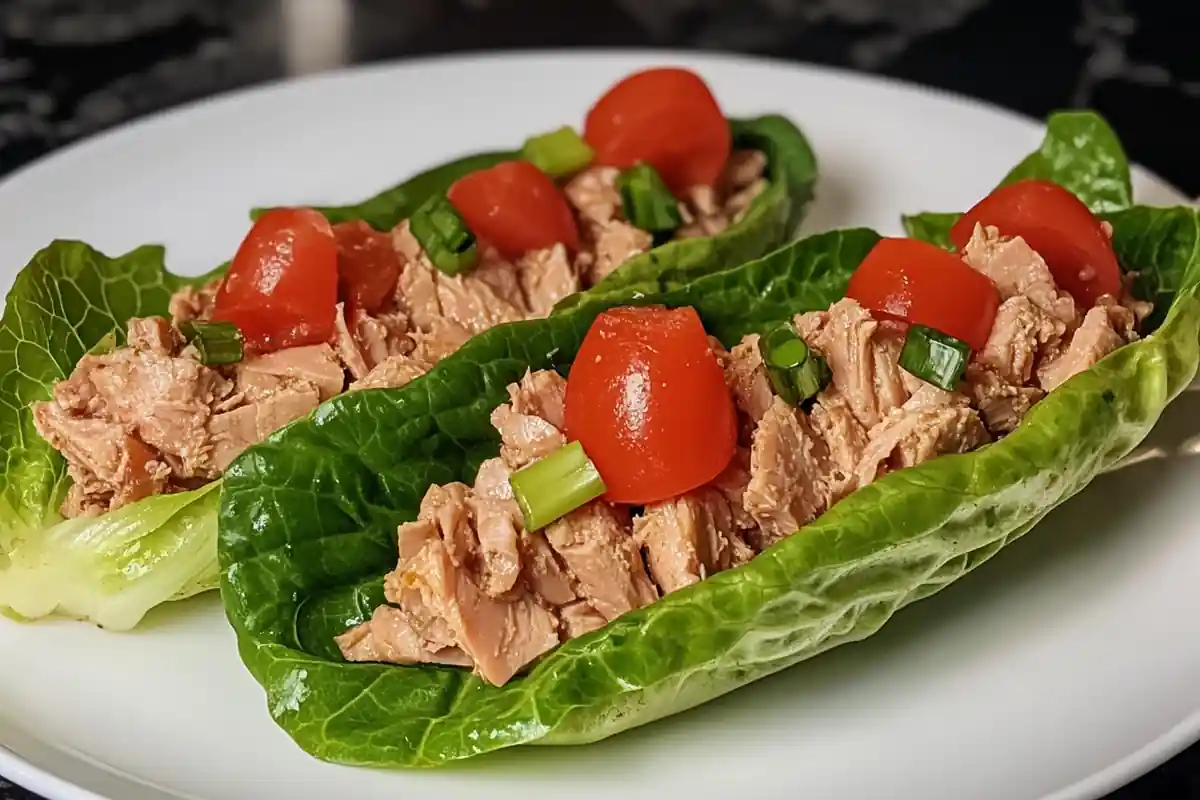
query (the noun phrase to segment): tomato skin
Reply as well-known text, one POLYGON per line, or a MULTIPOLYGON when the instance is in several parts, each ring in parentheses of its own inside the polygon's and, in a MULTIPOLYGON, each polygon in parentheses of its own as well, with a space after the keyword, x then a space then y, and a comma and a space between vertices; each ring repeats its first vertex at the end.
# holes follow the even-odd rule
POLYGON ((338 296, 345 304, 347 319, 358 309, 371 313, 378 311, 394 294, 401 270, 400 258, 393 245, 391 235, 374 230, 363 220, 334 224, 333 229, 338 249, 338 296))
POLYGON ((1099 219, 1070 191, 1050 181, 1029 179, 998 188, 974 206, 951 228, 950 239, 960 251, 966 246, 977 223, 996 227, 1003 236, 1019 236, 1045 260, 1057 284, 1085 308, 1090 308, 1101 295, 1109 294, 1119 298, 1122 290, 1121 271, 1109 237, 1105 232, 1099 219))
POLYGON ((574 217, 562 191, 550 178, 528 161, 515 160, 500 163, 490 168, 468 174, 451 185, 447 197, 479 241, 484 239, 509 259, 516 258, 528 252, 546 248, 562 242, 571 253, 579 250, 579 231, 574 217))
POLYGON ((232 322, 241 330, 247 347, 254 352, 266 352, 327 341, 333 332, 337 298, 337 245, 331 226, 321 213, 307 208, 269 210, 256 222, 238 249, 215 300, 213 319, 232 322))
POLYGON ((605 311, 594 320, 574 361, 567 384, 565 416, 567 436, 581 443, 607 485, 606 500, 619 503, 644 504, 675 497, 714 480, 734 457, 737 435, 737 412, 698 315, 691 307, 669 310, 659 307, 624 307, 605 311))
POLYGON ((877 243, 850 278, 847 295, 874 313, 904 322, 924 325, 964 341, 976 352, 986 344, 999 303, 999 294, 991 280, 969 266, 957 256, 931 244, 908 238, 884 238, 877 243))
POLYGON ((584 138, 596 153, 596 163, 626 169, 643 160, 653 166, 677 195, 691 186, 715 186, 731 153, 732 137, 729 125, 710 89, 701 78, 692 71, 680 68, 662 67, 633 73, 612 86, 593 106, 585 119, 584 138))

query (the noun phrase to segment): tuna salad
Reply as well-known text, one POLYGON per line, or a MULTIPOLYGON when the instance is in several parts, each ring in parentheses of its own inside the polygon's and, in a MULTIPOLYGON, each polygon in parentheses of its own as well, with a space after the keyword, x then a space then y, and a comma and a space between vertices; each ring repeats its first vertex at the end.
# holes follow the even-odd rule
POLYGON ((473 336, 498 324, 546 316, 564 297, 589 288, 633 257, 671 239, 716 235, 741 218, 766 185, 766 156, 758 150, 733 150, 729 124, 703 80, 683 69, 655 69, 633 74, 613 86, 588 113, 582 135, 567 127, 527 140, 520 157, 466 174, 390 230, 376 230, 363 221, 331 222, 311 208, 279 208, 263 213, 246 236, 223 278, 177 292, 170 301, 170 316, 128 319, 124 344, 96 347, 32 411, 37 432, 65 457, 72 485, 60 511, 66 517, 97 515, 156 494, 189 490, 213 480, 246 448, 345 390, 404 386, 473 336))
POLYGON ((1151 306, 1130 297, 1109 241, 1110 229, 1060 186, 1025 180, 996 191, 963 217, 951 233, 957 253, 913 239, 882 239, 851 276, 846 298, 726 347, 708 335, 693 308, 621 307, 600 313, 586 334, 567 379, 552 371, 531 371, 508 388, 509 400, 490 417, 501 441, 499 456, 483 462, 473 482, 430 486, 415 520, 398 528, 398 562, 384 583, 386 603, 336 640, 347 661, 451 665, 472 669, 491 685, 503 685, 561 642, 595 631, 620 616, 724 570, 736 568, 801 529, 853 492, 887 474, 946 454, 965 453, 1007 435, 1046 394, 1137 336, 1151 306))

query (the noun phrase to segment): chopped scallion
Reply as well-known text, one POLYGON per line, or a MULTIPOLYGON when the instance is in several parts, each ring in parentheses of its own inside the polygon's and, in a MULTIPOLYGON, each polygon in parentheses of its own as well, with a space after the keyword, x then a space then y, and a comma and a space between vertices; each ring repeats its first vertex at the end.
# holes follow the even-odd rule
POLYGON ((558 450, 511 475, 510 484, 523 515, 526 530, 535 531, 547 525, 605 493, 606 487, 601 477, 578 441, 573 441, 558 450))
POLYGON ((926 326, 914 324, 909 327, 899 361, 901 368, 919 378, 947 391, 954 391, 961 380, 971 356, 970 346, 965 342, 926 326))
POLYGON ((810 349, 790 323, 783 323, 759 338, 759 350, 772 385, 778 395, 788 403, 796 406, 816 395, 829 381, 830 373, 824 358, 810 349))
POLYGON ((453 276, 473 269, 478 260, 476 239, 454 207, 444 195, 435 195, 415 211, 410 220, 410 230, 437 269, 445 274, 453 276))
POLYGON ((207 365, 220 365, 237 363, 244 359, 243 338, 238 328, 232 322, 217 322, 189 321, 181 324, 179 328, 186 341, 197 350, 201 363, 207 365))
POLYGON ((618 174, 616 185, 622 200, 624 214, 627 220, 637 227, 652 233, 672 232, 683 224, 677 201, 655 169, 648 164, 640 163, 618 174))
POLYGON ((556 130, 527 139, 522 150, 523 157, 551 177, 562 177, 577 172, 590 164, 595 155, 594 151, 579 135, 574 129, 568 126, 564 126, 556 130))

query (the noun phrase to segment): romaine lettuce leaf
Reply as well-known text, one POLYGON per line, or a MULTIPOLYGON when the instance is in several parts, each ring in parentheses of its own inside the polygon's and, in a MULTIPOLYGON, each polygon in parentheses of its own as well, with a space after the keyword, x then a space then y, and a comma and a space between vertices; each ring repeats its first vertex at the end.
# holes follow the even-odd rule
MULTIPOLYGON (((58 509, 69 482, 63 459, 33 428, 31 403, 50 398, 53 385, 68 376, 80 358, 95 347, 123 341, 125 321, 131 317, 166 313, 170 295, 189 282, 208 280, 211 275, 185 280, 164 268, 162 247, 146 246, 112 259, 79 242, 56 241, 35 255, 18 276, 7 298, 0 330, 0 450, 3 454, 3 470, 0 474, 0 609, 28 617, 41 616, 38 610, 59 597, 70 614, 90 607, 110 618, 101 601, 107 586, 134 579, 132 572, 106 574, 106 568, 124 558, 127 565, 160 566, 151 553, 162 552, 162 576, 138 585, 162 589, 157 599, 131 598, 121 603, 150 606, 168 599, 197 582, 208 586, 215 582, 210 559, 200 576, 181 566, 177 573, 168 555, 188 548, 186 540, 174 544, 159 541, 170 526, 161 509, 127 514, 119 521, 82 520, 62 525, 58 509), (120 556, 117 548, 145 548, 145 552, 120 556), (49 583, 57 576, 63 581, 59 586, 49 583)), ((116 610, 111 618, 125 621, 130 615, 116 610)), ((215 494, 205 507, 215 508, 215 494)))
MULTIPOLYGON (((217 585, 214 559, 194 561, 195 553, 215 553, 215 524, 197 517, 215 510, 215 493, 208 490, 134 504, 115 518, 60 524, 58 509, 68 484, 64 461, 33 429, 30 403, 49 398, 53 385, 69 375, 79 358, 91 349, 119 343, 128 317, 166 313, 170 294, 187 283, 205 281, 224 270, 226 264, 203 278, 182 279, 164 269, 162 247, 145 247, 112 259, 79 242, 55 242, 36 255, 15 281, 0 328, 0 447, 5 457, 0 478, 0 610, 31 619, 56 611, 91 619, 112 628, 132 627, 155 604, 217 585), (104 570, 126 564, 112 575, 104 570), (141 554, 119 549, 141 547, 141 554)), ((720 237, 691 240, 647 253, 613 273, 632 270, 641 278, 718 270, 764 253, 789 238, 812 196, 816 164, 805 137, 785 118, 770 116, 731 123, 739 146, 761 148, 768 154, 770 185, 743 220, 720 237)), ((443 192, 462 175, 512 157, 514 153, 494 152, 467 157, 424 172, 357 205, 320 209, 334 222, 363 219, 376 228, 390 229, 435 192, 443 192)))
MULTIPOLYGON (((1004 177, 999 186, 1030 178, 1051 180, 1070 190, 1095 213, 1104 214, 1128 209, 1132 203, 1132 185, 1130 165, 1118 138, 1106 121, 1093 110, 1055 112, 1048 118, 1046 132, 1039 149, 1028 156, 1004 177)), ((948 231, 962 214, 955 212, 925 212, 901 217, 907 235, 950 249, 948 231)))
MULTIPOLYGON (((689 708, 843 643, 869 637, 901 607, 934 593, 991 557, 1137 445, 1167 405, 1195 376, 1200 355, 1200 219, 1197 210, 1135 208, 1113 215, 1116 248, 1125 267, 1146 275, 1170 310, 1157 333, 1117 351, 1057 389, 1034 408, 1016 433, 970 454, 947 456, 888 475, 851 495, 814 522, 741 568, 722 572, 563 645, 506 687, 491 687, 463 669, 343 663, 332 646, 332 637, 364 619, 381 597, 380 579, 395 563, 395 525, 413 517, 428 484, 470 478, 478 462, 498 449, 487 415, 527 367, 566 369, 594 315, 620 298, 588 298, 572 312, 487 331, 421 379, 402 389, 346 394, 243 454, 226 475, 220 513, 222 595, 243 660, 266 690, 271 715, 307 752, 326 760, 363 765, 428 767, 523 743, 574 744, 590 742, 689 708)), ((624 301, 695 306, 708 328, 728 344, 744 332, 832 302, 878 236, 862 229, 814 235, 763 259, 657 294, 637 291, 624 301)))
POLYGON ((138 623, 149 609, 165 601, 182 599, 217 587, 216 518, 220 484, 212 483, 198 490, 149 498, 96 518, 77 518, 61 522, 33 536, 25 537, 7 554, 7 562, 0 570, 0 609, 20 619, 35 619, 54 614, 88 620, 112 630, 128 630, 138 623))

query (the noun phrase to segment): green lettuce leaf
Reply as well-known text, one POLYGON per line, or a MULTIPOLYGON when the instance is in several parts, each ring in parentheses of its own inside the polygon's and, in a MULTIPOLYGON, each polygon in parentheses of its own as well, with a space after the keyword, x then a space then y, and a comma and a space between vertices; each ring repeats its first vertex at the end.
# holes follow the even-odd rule
POLYGON ((1169 312, 1157 333, 1120 349, 1048 395, 1011 436, 969 454, 944 457, 893 473, 853 494, 814 522, 747 564, 677 592, 558 648, 505 687, 491 687, 463 669, 343 663, 331 637, 362 621, 382 598, 381 578, 395 563, 395 525, 415 516, 422 493, 431 483, 470 479, 480 460, 498 452, 488 412, 506 399, 504 387, 530 367, 566 369, 598 311, 621 302, 691 305, 724 343, 802 310, 824 307, 843 294, 849 275, 879 237, 864 229, 826 233, 799 241, 760 260, 657 292, 638 289, 627 297, 593 296, 568 313, 488 331, 407 388, 347 394, 246 452, 227 472, 220 511, 221 594, 245 664, 266 690, 271 715, 304 750, 323 759, 361 765, 429 767, 523 743, 580 744, 675 714, 836 646, 872 635, 902 606, 929 596, 982 563, 1134 448, 1196 372, 1200 351, 1200 224, 1197 210, 1135 208, 1113 215, 1115 246, 1125 268, 1138 271, 1169 312))
MULTIPOLYGON (((184 279, 167 272, 160 247, 145 247, 112 259, 78 242, 55 242, 36 255, 15 281, 0 328, 0 449, 4 454, 4 469, 0 476, 0 611, 30 619, 54 612, 90 619, 112 628, 130 628, 153 605, 217 585, 214 559, 194 561, 195 553, 215 553, 215 525, 192 516, 215 511, 215 494, 206 490, 167 500, 157 498, 134 504, 114 518, 60 524, 58 509, 69 483, 63 459, 33 430, 30 403, 49 398, 53 385, 69 375, 82 354, 120 344, 128 317, 165 314, 171 293, 186 284, 206 281, 222 272, 227 264, 200 278, 184 279), (51 582, 56 576, 75 585, 51 582)), ((816 161, 800 130, 780 116, 731 121, 737 146, 761 148, 768 155, 770 186, 755 202, 745 218, 720 237, 692 240, 656 250, 627 265, 642 280, 716 270, 758 256, 790 238, 812 196, 816 161)), ((389 230, 433 194, 443 192, 459 177, 517 155, 508 151, 473 155, 424 172, 357 205, 320 208, 333 223, 361 218, 377 229, 389 230)))
MULTIPOLYGON (((162 247, 146 246, 112 259, 79 242, 56 241, 35 255, 18 276, 7 298, 0 330, 0 450, 5 464, 0 474, 0 610, 33 618, 59 592, 70 614, 85 606, 103 610, 104 586, 134 578, 132 566, 140 561, 144 568, 159 563, 151 554, 159 551, 165 564, 169 553, 185 551, 188 543, 138 542, 136 518, 155 521, 140 528, 143 536, 160 538, 171 522, 158 510, 128 514, 111 524, 86 519, 62 526, 58 509, 69 483, 63 458, 35 432, 30 404, 50 398, 53 385, 68 376, 79 359, 90 350, 123 342, 127 318, 166 313, 170 294, 189 283, 207 281, 212 275, 184 279, 165 270, 162 247), (129 572, 107 574, 104 566, 120 562, 118 547, 136 548, 145 546, 145 553, 128 553, 129 572), (61 575, 61 585, 38 584, 61 575), (36 572, 38 583, 28 579, 36 572)), ((164 565, 162 577, 140 585, 161 587, 160 596, 148 605, 167 600, 197 582, 210 586, 215 580, 210 557, 202 575, 164 565)), ((208 504, 210 514, 215 506, 215 495, 208 504)))
MULTIPOLYGON (((1070 190, 1095 213, 1104 214, 1128 209, 1132 203, 1132 185, 1130 165, 1119 139, 1105 120, 1093 110, 1056 112, 1048 117, 1046 132, 1040 147, 1024 159, 1000 181, 1000 186, 1031 178, 1053 181, 1070 190)), ((925 212, 901 217, 907 235, 950 249, 949 230, 962 214, 941 212, 925 212)))

